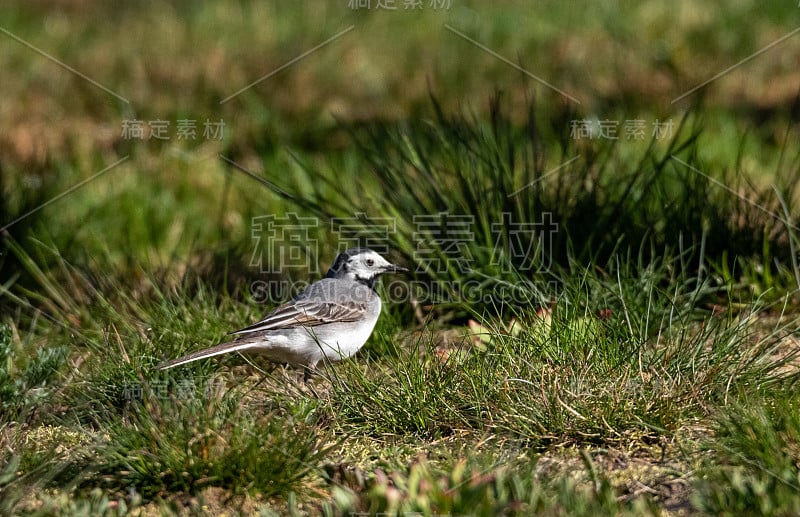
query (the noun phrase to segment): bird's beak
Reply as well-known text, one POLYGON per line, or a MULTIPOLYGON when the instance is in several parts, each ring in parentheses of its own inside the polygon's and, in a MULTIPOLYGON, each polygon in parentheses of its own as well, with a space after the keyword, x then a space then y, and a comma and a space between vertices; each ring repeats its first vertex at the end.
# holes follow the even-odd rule
POLYGON ((385 267, 385 271, 388 272, 407 272, 408 270, 409 269, 393 264, 389 264, 389 265, 385 267))

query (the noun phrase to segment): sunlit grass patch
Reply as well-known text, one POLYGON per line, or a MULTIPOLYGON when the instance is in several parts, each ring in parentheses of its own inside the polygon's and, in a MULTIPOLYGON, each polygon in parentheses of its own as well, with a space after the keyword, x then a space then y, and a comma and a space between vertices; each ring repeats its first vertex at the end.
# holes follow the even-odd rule
POLYGON ((135 490, 147 498, 174 492, 193 493, 207 486, 225 487, 235 494, 249 492, 268 497, 297 489, 301 480, 317 468, 317 463, 326 453, 324 431, 293 415, 266 411, 243 401, 241 392, 231 391, 190 398, 159 398, 151 397, 132 403, 121 418, 113 418, 102 422, 103 436, 93 451, 98 459, 87 466, 88 471, 82 483, 100 483, 117 490, 135 490))
POLYGON ((591 459, 587 456, 580 473, 590 481, 584 482, 566 472, 544 479, 537 474, 537 463, 535 458, 522 459, 518 454, 507 456, 499 455, 493 459, 477 454, 473 454, 451 461, 434 463, 420 457, 404 468, 384 471, 380 469, 364 474, 363 480, 357 485, 333 487, 333 508, 339 511, 406 513, 419 512, 425 515, 451 514, 456 515, 528 514, 549 515, 635 515, 652 512, 654 507, 646 497, 638 497, 631 501, 622 499, 606 477, 596 472, 591 459))
POLYGON ((633 438, 648 440, 670 435, 694 419, 707 417, 742 389, 767 390, 780 384, 792 371, 785 368, 796 356, 796 351, 775 355, 785 337, 797 329, 792 321, 764 332, 757 310, 737 315, 715 315, 694 305, 696 284, 691 281, 671 292, 660 289, 667 268, 653 270, 645 279, 587 272, 578 280, 568 280, 545 323, 538 310, 519 311, 516 318, 522 330, 513 335, 491 319, 483 329, 491 336, 477 345, 465 331, 463 341, 448 349, 437 348, 431 335, 394 344, 400 351, 365 365, 350 363, 341 366, 332 382, 331 410, 346 429, 371 435, 409 434, 436 438, 463 431, 508 433, 529 439, 542 446, 555 442, 616 443, 633 438), (603 319, 596 314, 599 306, 604 308, 603 319))
POLYGON ((0 424, 39 418, 37 411, 44 410, 45 414, 58 388, 58 381, 63 372, 69 350, 63 346, 47 346, 40 344, 34 349, 27 337, 24 343, 19 343, 13 338, 11 328, 8 324, 0 323, 0 424))
POLYGON ((747 397, 718 411, 714 428, 715 436, 705 444, 706 450, 712 453, 696 484, 698 488, 695 504, 704 511, 718 515, 792 515, 800 512, 800 401, 796 395, 796 382, 788 387, 754 397, 747 397))

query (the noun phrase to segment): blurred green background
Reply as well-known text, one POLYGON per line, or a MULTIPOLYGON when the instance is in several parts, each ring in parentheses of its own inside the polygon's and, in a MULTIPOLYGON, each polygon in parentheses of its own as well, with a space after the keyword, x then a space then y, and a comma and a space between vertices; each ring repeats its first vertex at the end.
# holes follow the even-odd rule
MULTIPOLYGON (((800 20, 797 6, 789 2, 614 2, 610 3, 422 1, 367 2, 128 2, 121 4, 75 0, 46 2, 10 2, 0 7, 2 86, 4 100, 0 109, 0 169, 2 173, 2 221, 8 222, 126 156, 127 161, 7 230, 18 240, 30 230, 72 258, 82 255, 110 258, 114 263, 188 261, 191 250, 220 249, 248 241, 252 216, 284 213, 298 208, 224 163, 221 155, 288 190, 308 196, 319 180, 300 169, 315 167, 339 183, 349 185, 353 212, 366 205, 357 201, 371 166, 354 147, 351 128, 421 122, 434 118, 431 96, 446 113, 469 113, 488 120, 491 99, 500 92, 504 117, 523 125, 533 104, 539 124, 540 166, 547 171, 567 160, 556 152, 579 120, 616 122, 619 141, 585 140, 572 142, 581 149, 616 145, 622 168, 635 169, 635 158, 650 142, 655 121, 678 124, 688 114, 703 130, 696 149, 704 171, 712 175, 728 169, 759 186, 767 186, 796 157, 800 42, 790 34, 800 20), (673 100, 783 37, 783 41, 680 100, 673 100), (645 125, 646 139, 624 139, 624 124, 637 119, 645 125), (165 140, 148 137, 150 121, 168 121, 165 140), (196 121, 196 139, 178 137, 180 120, 196 121), (205 121, 223 122, 222 138, 203 137, 205 121), (127 138, 122 132, 135 120, 145 127, 145 138, 127 138)), ((320 235, 324 257, 336 248, 329 235, 320 235)))

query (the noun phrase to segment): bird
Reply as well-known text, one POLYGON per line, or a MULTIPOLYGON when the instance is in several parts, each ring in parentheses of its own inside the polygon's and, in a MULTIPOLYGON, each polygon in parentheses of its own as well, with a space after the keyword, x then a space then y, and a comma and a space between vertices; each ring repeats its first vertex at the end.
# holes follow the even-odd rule
POLYGON ((314 282, 292 299, 272 311, 256 323, 231 333, 235 339, 160 364, 159 369, 164 370, 199 360, 233 352, 260 353, 271 361, 305 368, 305 381, 323 360, 331 362, 351 357, 362 348, 372 333, 382 309, 381 299, 375 289, 380 275, 391 272, 404 272, 408 269, 391 263, 370 248, 357 247, 346 250, 338 255, 324 278, 314 282))

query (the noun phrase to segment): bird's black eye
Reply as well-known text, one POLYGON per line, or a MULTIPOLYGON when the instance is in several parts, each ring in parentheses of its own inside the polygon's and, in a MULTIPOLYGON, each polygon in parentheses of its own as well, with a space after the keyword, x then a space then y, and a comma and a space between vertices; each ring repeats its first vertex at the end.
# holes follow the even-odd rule
POLYGON ((374 264, 374 260, 372 259, 366 259, 366 265, 370 267, 372 267, 374 264))

